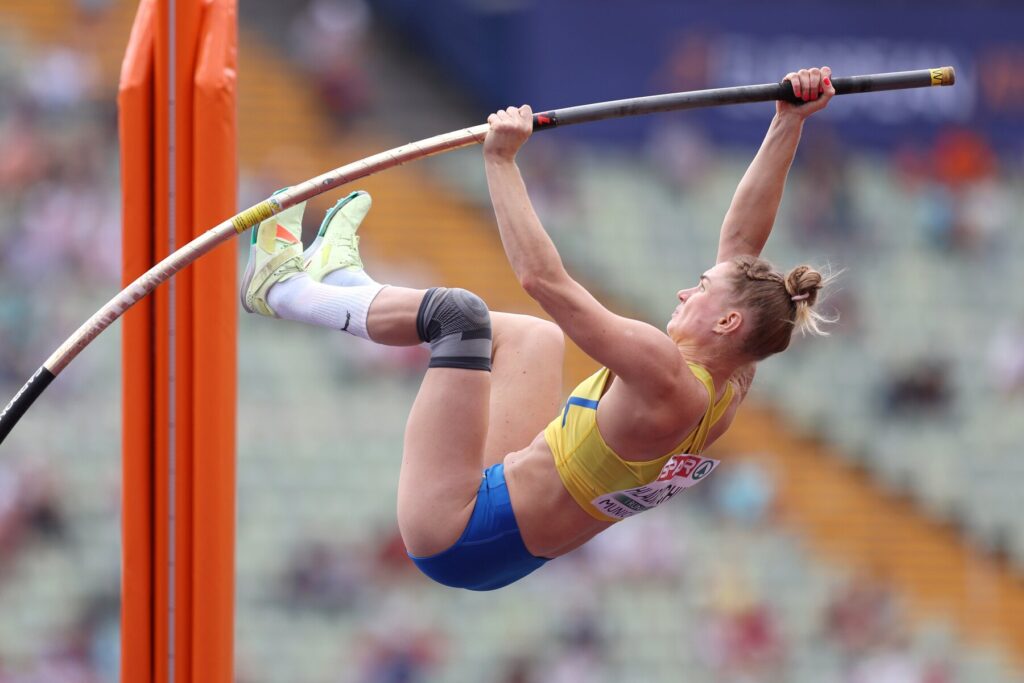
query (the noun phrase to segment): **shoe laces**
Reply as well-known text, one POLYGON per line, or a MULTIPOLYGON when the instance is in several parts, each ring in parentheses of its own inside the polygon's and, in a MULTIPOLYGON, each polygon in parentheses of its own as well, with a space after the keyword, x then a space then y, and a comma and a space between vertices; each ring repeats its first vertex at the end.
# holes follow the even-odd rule
POLYGON ((345 234, 334 236, 331 241, 333 247, 345 249, 351 252, 357 253, 359 242, 359 235, 345 234))
POLYGON ((359 244, 359 236, 350 232, 344 232, 340 234, 334 234, 331 241, 337 247, 353 247, 359 244))
POLYGON ((295 255, 283 263, 281 265, 274 273, 274 277, 282 277, 291 273, 296 273, 303 272, 301 257, 299 255, 295 255))

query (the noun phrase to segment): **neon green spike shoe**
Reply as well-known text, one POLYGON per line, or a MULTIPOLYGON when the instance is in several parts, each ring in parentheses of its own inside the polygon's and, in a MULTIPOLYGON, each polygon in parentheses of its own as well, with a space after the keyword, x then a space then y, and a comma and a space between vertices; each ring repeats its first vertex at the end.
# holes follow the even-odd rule
POLYGON ((267 293, 274 284, 287 280, 302 273, 302 253, 301 230, 305 201, 263 222, 253 230, 248 263, 240 286, 241 302, 245 311, 278 318, 267 302, 267 293))
POLYGON ((355 191, 339 201, 327 213, 313 242, 303 255, 303 268, 313 280, 320 282, 330 273, 340 269, 363 270, 363 265, 358 251, 359 237, 355 234, 373 204, 371 196, 366 191, 355 191))

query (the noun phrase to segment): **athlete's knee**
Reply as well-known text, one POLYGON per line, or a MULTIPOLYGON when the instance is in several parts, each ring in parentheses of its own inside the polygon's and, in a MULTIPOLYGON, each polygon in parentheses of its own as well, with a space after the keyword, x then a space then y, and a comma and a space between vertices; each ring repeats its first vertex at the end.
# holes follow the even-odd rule
POLYGON ((536 318, 531 318, 532 321, 530 333, 530 338, 543 348, 560 354, 564 352, 565 344, 565 336, 561 328, 555 323, 546 319, 536 318))
POLYGON ((431 356, 429 367, 441 367, 482 370, 490 371, 491 367, 492 337, 490 314, 485 302, 475 294, 463 289, 432 288, 427 291, 420 306, 417 318, 417 331, 421 340, 430 344, 431 356))
POLYGON ((495 356, 502 353, 501 348, 513 349, 529 362, 545 366, 551 363, 560 363, 564 355, 565 343, 564 333, 558 325, 548 320, 526 315, 516 315, 510 319, 510 324, 506 325, 496 340, 495 356))
POLYGON ((532 341, 539 341, 546 346, 564 346, 564 334, 558 325, 549 320, 530 315, 498 312, 491 315, 494 321, 495 344, 521 347, 532 341))

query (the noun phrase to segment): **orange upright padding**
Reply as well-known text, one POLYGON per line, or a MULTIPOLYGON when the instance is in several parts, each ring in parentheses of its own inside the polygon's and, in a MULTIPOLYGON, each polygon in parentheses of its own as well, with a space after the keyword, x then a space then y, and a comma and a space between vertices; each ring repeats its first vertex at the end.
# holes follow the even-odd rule
MULTIPOLYGON (((193 338, 196 351, 193 361, 194 412, 193 558, 192 681, 233 682, 234 557, 235 547, 235 434, 237 387, 237 246, 232 240, 193 264, 193 338)), ((213 0, 204 6, 194 83, 193 226, 204 230, 232 216, 237 210, 236 90, 237 46, 236 0, 213 0)))
MULTIPOLYGON (((225 244, 181 272, 124 316, 124 554, 121 680, 144 683, 233 682, 234 490, 237 307, 235 245, 225 244)), ((119 98, 123 171, 125 283, 132 280, 172 252, 236 211, 235 79, 237 39, 235 0, 176 0, 172 17, 169 0, 141 0, 125 57, 119 98)))
MULTIPOLYGON (((175 460, 174 505, 174 556, 173 595, 174 653, 173 683, 191 683, 193 611, 193 520, 195 461, 195 435, 193 418, 196 408, 194 359, 205 351, 196 342, 194 323, 194 265, 175 275, 174 320, 174 455, 175 460)), ((174 5, 173 37, 174 71, 168 77, 168 86, 174 93, 174 148, 173 169, 174 223, 172 227, 176 248, 188 243, 197 232, 211 226, 197 226, 193 224, 194 201, 194 74, 201 19, 206 0, 175 0, 174 5)), ((168 489, 168 484, 158 482, 158 489, 168 489)), ((158 471, 158 478, 166 473, 158 471)))
MULTIPOLYGON (((178 299, 183 273, 179 273, 172 281, 154 291, 153 345, 150 350, 154 358, 153 404, 154 414, 152 461, 153 465, 153 573, 154 581, 152 639, 154 669, 150 680, 154 683, 170 683, 171 660, 169 627, 171 618, 170 567, 171 556, 169 518, 171 507, 169 470, 171 463, 171 380, 178 381, 180 369, 172 364, 171 349, 177 346, 177 339, 172 340, 171 312, 173 292, 178 299)), ((169 43, 171 21, 168 0, 156 0, 154 40, 154 214, 153 219, 154 263, 169 252, 171 197, 171 87, 169 83, 173 47, 169 43)), ((174 621, 180 618, 175 608, 174 621)), ((175 428, 174 439, 180 433, 175 428)))
MULTIPOLYGON (((145 298, 124 315, 122 329, 123 434, 122 439, 122 616, 121 681, 150 681, 153 671, 152 627, 153 615, 153 462, 154 365, 153 361, 154 301, 145 298)), ((155 0, 141 0, 122 65, 118 96, 122 201, 122 284, 126 285, 148 270, 154 261, 152 222, 154 217, 153 119, 154 95, 154 27, 155 0)))

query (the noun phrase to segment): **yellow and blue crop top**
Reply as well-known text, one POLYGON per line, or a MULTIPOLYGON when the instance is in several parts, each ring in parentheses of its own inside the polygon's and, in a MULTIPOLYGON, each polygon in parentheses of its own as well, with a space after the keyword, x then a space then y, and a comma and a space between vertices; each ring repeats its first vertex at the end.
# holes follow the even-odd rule
POLYGON ((583 509, 598 520, 614 522, 660 504, 680 490, 691 485, 711 472, 718 461, 699 457, 711 429, 730 405, 734 395, 733 384, 729 383, 721 398, 716 402, 714 384, 709 372, 701 365, 688 363, 690 370, 705 386, 710 396, 707 411, 695 429, 677 446, 668 453, 652 460, 635 462, 624 460, 607 445, 597 426, 597 408, 610 376, 610 371, 604 367, 579 384, 570 394, 561 413, 544 430, 545 439, 553 454, 557 470, 567 490, 583 509))

